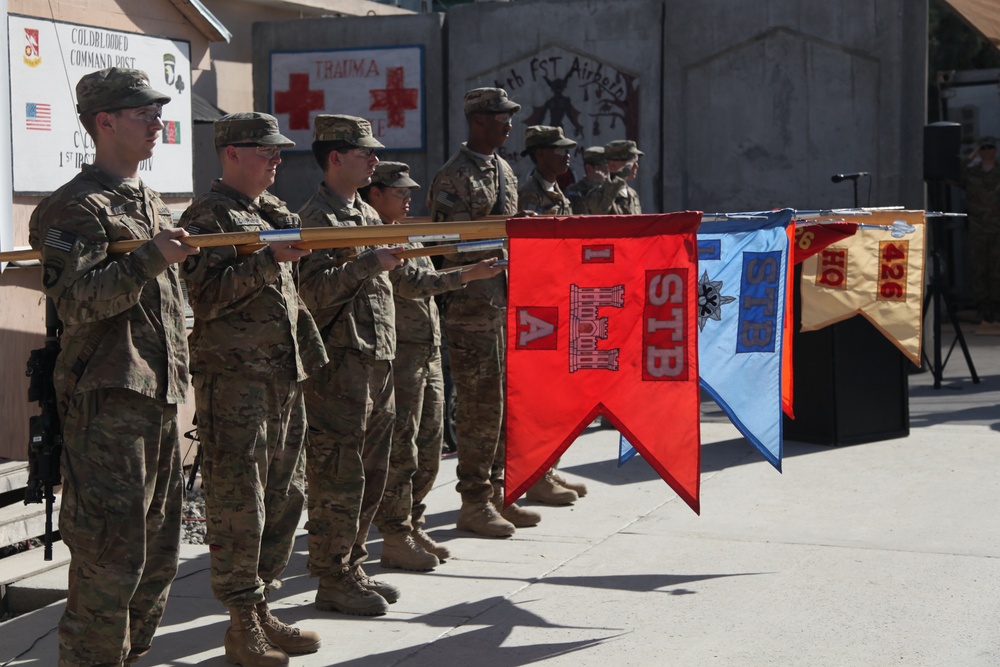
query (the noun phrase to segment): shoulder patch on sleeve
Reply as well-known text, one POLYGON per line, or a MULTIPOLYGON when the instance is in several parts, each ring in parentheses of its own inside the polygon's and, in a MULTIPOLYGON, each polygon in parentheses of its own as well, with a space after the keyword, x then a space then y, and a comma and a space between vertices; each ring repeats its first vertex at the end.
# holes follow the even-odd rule
POLYGON ((76 233, 51 227, 46 232, 43 242, 43 245, 68 253, 71 252, 74 245, 78 237, 76 233))
POLYGON ((435 208, 445 213, 450 213, 455 205, 459 201, 459 197, 442 190, 439 190, 436 195, 434 200, 435 208))
POLYGON ((58 282, 66 265, 61 260, 54 258, 50 258, 45 263, 43 267, 43 287, 50 288, 58 282))

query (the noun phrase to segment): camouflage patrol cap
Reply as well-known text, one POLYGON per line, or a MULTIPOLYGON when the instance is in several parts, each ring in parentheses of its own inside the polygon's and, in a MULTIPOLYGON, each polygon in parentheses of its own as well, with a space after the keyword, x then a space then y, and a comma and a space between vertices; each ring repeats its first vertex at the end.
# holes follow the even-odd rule
POLYGON ((337 141, 344 142, 356 147, 367 148, 384 148, 384 145, 373 137, 371 125, 368 120, 355 116, 335 114, 322 114, 316 116, 314 124, 314 141, 319 142, 337 141))
POLYGON ((384 187, 409 188, 413 189, 421 186, 410 177, 408 165, 402 162, 384 161, 376 164, 374 173, 371 178, 371 184, 384 187))
POLYGON ((633 156, 641 156, 645 154, 638 149, 635 142, 631 140, 614 140, 604 146, 605 159, 609 160, 624 161, 630 160, 633 156))
POLYGON ((573 147, 577 145, 576 142, 565 137, 561 127, 537 125, 527 127, 525 138, 525 149, 521 155, 526 155, 531 151, 538 148, 573 147))
POLYGON ((257 112, 239 112, 226 115, 213 122, 215 147, 217 148, 235 144, 252 144, 266 146, 293 147, 295 143, 280 133, 277 119, 269 114, 257 112))
POLYGON ((87 74, 80 79, 76 87, 77 111, 80 115, 91 114, 110 109, 121 108, 135 108, 154 103, 166 104, 171 100, 170 96, 153 90, 150 86, 148 75, 141 70, 112 67, 87 74))
POLYGON ((475 113, 502 113, 507 112, 516 113, 522 107, 509 99, 506 91, 501 88, 478 88, 466 92, 464 98, 464 114, 468 116, 475 113))
POLYGON ((583 154, 583 160, 585 164, 595 165, 599 165, 607 161, 604 146, 592 146, 584 149, 583 154))
POLYGON ((997 143, 996 138, 992 136, 985 136, 980 139, 978 143, 979 147, 991 146, 996 147, 997 143))

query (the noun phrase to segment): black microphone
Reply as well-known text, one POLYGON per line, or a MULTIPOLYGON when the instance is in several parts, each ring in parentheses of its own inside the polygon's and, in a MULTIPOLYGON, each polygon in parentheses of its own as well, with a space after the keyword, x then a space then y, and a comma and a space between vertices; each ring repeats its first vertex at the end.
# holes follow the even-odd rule
POLYGON ((869 172, 855 172, 857 173, 837 174, 833 175, 831 179, 833 183, 839 183, 845 180, 856 180, 861 177, 870 176, 869 172))

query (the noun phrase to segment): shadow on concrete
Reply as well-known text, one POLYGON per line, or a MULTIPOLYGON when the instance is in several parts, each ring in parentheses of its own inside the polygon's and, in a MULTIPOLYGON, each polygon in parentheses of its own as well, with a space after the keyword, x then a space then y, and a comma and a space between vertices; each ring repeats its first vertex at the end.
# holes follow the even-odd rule
POLYGON ((333 664, 354 667, 381 667, 398 664, 405 660, 407 665, 431 665, 484 664, 514 666, 537 663, 591 648, 623 634, 619 633, 605 637, 569 642, 514 646, 503 646, 512 633, 513 627, 492 626, 445 636, 429 644, 416 648, 409 648, 372 654, 364 657, 333 664))
MULTIPOLYGON (((557 624, 524 608, 529 602, 516 603, 505 597, 494 596, 470 601, 411 616, 392 615, 371 620, 375 623, 423 624, 429 627, 452 628, 467 626, 486 626, 465 632, 458 630, 426 645, 382 652, 331 664, 363 667, 399 664, 404 661, 409 665, 456 664, 460 661, 474 661, 488 654, 492 664, 527 665, 583 650, 625 634, 624 628, 557 624), (601 634, 589 639, 570 642, 512 646, 505 646, 515 628, 583 630, 601 634)), ((184 560, 180 568, 155 647, 157 665, 227 665, 218 652, 229 621, 217 619, 224 610, 203 587, 210 554, 184 560), (192 664, 192 657, 204 653, 214 653, 213 657, 192 664), (171 641, 172 634, 182 632, 184 641, 171 641)), ((697 593, 688 586, 695 582, 726 577, 756 576, 762 573, 704 574, 645 574, 598 576, 562 576, 535 578, 462 576, 443 572, 429 576, 470 580, 499 579, 573 587, 641 593, 660 592, 666 595, 688 595, 697 593)), ((312 604, 284 604, 284 600, 312 598, 317 583, 306 574, 284 577, 281 587, 272 593, 272 606, 284 622, 306 626, 318 614, 312 604)), ((286 572, 306 572, 307 549, 306 536, 299 535, 286 572)), ((384 573, 377 563, 381 548, 380 539, 370 541, 372 561, 364 566, 372 576, 384 573)), ((518 640, 523 641, 525 634, 519 633, 518 640)))

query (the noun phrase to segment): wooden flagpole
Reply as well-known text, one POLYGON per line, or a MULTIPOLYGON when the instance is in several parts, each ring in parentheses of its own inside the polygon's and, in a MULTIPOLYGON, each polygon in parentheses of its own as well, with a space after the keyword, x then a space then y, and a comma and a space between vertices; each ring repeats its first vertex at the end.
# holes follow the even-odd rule
MULTIPOLYGON (((270 242, 293 241, 297 247, 316 249, 417 242, 433 242, 486 239, 506 237, 506 216, 489 216, 488 218, 464 222, 408 222, 396 225, 384 225, 340 227, 318 227, 193 235, 178 240, 192 247, 205 247, 261 245, 270 242)), ((24 261, 41 258, 40 253, 32 249, 0 252, 0 261, 24 261)), ((108 245, 108 254, 127 253, 146 243, 148 239, 113 242, 108 245)))

